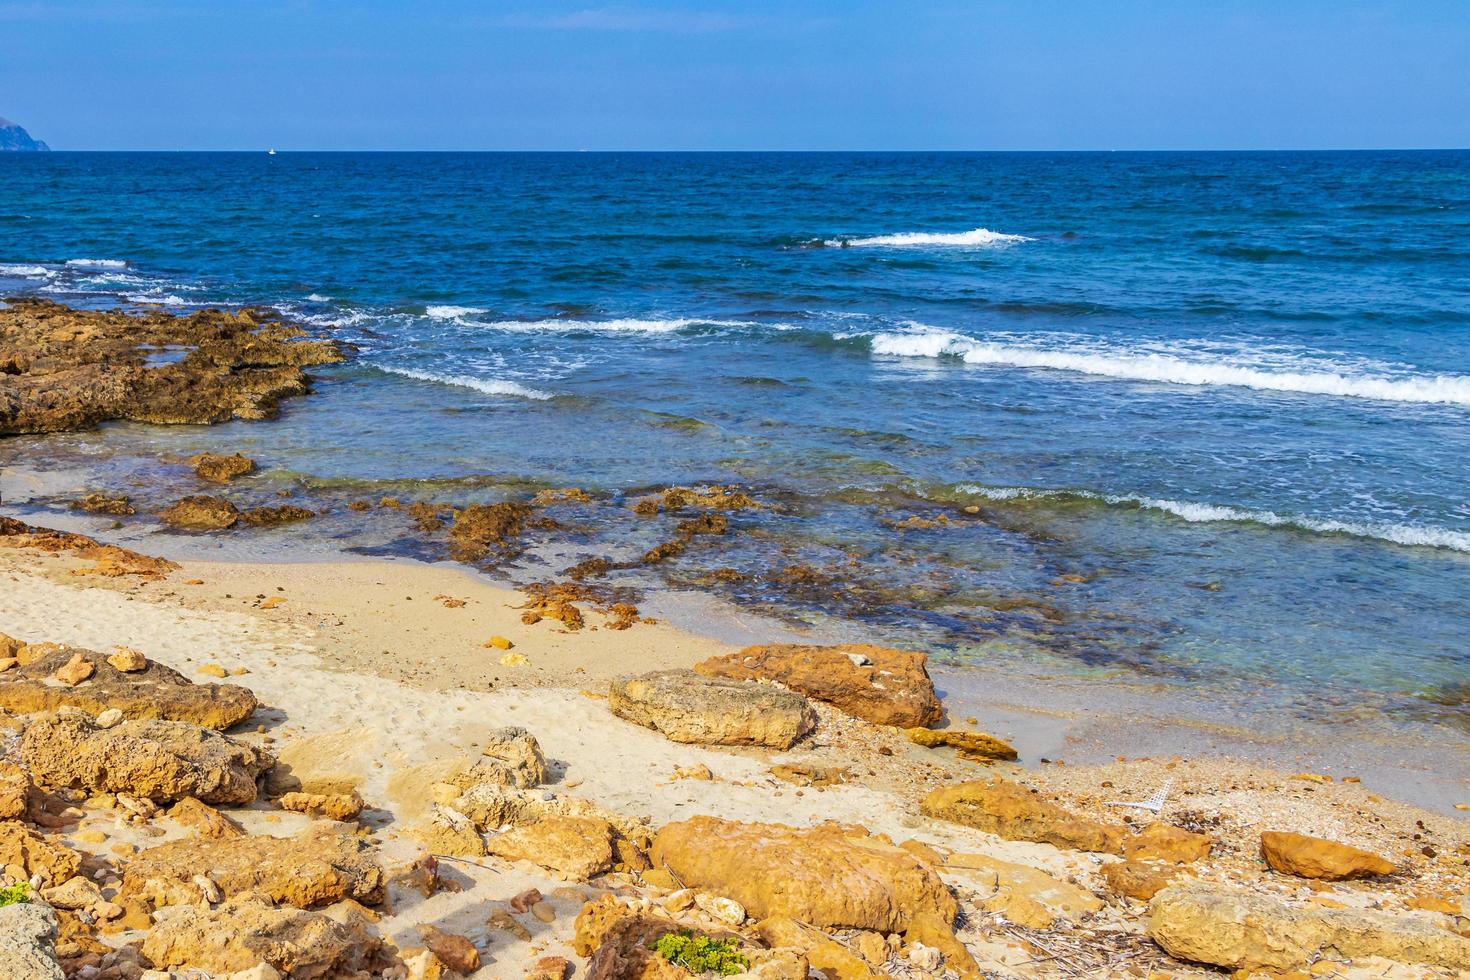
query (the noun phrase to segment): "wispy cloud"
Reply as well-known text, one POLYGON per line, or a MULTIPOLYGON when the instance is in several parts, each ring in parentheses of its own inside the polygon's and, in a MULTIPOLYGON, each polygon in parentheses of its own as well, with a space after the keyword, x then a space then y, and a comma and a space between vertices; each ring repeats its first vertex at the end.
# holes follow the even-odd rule
POLYGON ((578 10, 556 15, 540 15, 514 16, 507 18, 507 23, 513 26, 560 30, 647 32, 697 34, 726 32, 758 26, 763 22, 758 18, 708 11, 681 11, 616 6, 578 10))

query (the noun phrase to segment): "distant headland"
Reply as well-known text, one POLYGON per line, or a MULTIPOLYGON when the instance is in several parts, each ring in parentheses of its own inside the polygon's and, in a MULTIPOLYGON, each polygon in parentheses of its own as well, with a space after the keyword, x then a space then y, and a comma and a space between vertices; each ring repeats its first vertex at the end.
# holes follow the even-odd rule
POLYGON ((32 138, 28 132, 18 124, 0 116, 0 152, 13 151, 49 151, 49 146, 43 141, 32 138))

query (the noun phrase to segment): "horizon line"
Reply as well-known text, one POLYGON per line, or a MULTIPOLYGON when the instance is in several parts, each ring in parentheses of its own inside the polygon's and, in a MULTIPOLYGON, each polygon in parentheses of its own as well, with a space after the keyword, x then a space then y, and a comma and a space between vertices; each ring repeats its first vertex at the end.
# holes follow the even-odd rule
MULTIPOLYGON (((52 147, 38 153, 273 153, 413 153, 588 154, 648 154, 671 153, 696 154, 855 154, 946 153, 961 154, 1004 153, 1027 154, 1056 153, 1097 154, 1112 153, 1363 153, 1386 152, 1470 152, 1468 146, 1294 147, 1141 147, 1117 148, 879 148, 835 148, 813 149, 766 148, 710 149, 668 148, 654 149, 625 149, 588 148, 570 149, 525 148, 299 148, 285 149, 265 147, 197 148, 103 148, 59 149, 52 147)), ((1 156, 30 156, 30 150, 1 156)))

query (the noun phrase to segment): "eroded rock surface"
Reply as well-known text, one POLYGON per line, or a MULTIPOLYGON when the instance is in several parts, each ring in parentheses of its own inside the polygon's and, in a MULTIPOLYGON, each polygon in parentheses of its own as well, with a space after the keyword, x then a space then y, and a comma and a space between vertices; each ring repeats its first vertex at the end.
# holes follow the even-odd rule
POLYGON ((65 975, 55 956, 55 946, 58 930, 56 914, 43 904, 18 903, 0 908, 0 977, 13 978, 17 980, 64 980, 65 975))
POLYGON ((1321 880, 1335 880, 1393 874, 1397 870, 1395 865, 1374 853, 1346 844, 1296 833, 1267 831, 1261 834, 1261 854, 1271 868, 1280 873, 1321 880))
POLYGON ((238 453, 230 455, 210 453, 203 453, 190 457, 186 462, 202 479, 217 483, 226 483, 240 476, 247 475, 256 469, 255 461, 238 453))
POLYGON ((241 513, 233 503, 222 498, 206 495, 191 495, 181 499, 161 513, 160 517, 165 523, 184 530, 207 531, 223 530, 235 526, 241 518, 241 513))
POLYGON ((844 712, 876 724, 904 727, 926 727, 938 721, 943 712, 926 668, 927 658, 924 654, 869 645, 816 646, 795 644, 752 646, 731 655, 707 659, 693 668, 702 675, 737 680, 772 680, 812 699, 831 703, 844 712))
POLYGON ((342 361, 343 353, 335 342, 312 339, 273 310, 206 310, 180 317, 161 312, 82 311, 39 299, 17 298, 0 311, 0 402, 0 435, 85 429, 116 418, 151 423, 195 424, 265 418, 274 413, 280 400, 309 390, 304 367, 342 361), (183 356, 161 360, 154 355, 164 348, 183 356))
POLYGON ((157 968, 191 968, 219 974, 248 970, 263 962, 286 978, 319 978, 368 968, 378 943, 361 932, 320 913, 293 908, 273 907, 252 896, 228 901, 213 910, 206 905, 173 908, 144 938, 142 950, 157 968))
POLYGON ((659 731, 673 741, 704 744, 757 745, 785 749, 815 727, 816 716, 803 696, 768 685, 706 677, 687 670, 667 670, 618 679, 611 684, 608 704, 613 713, 637 724, 659 731))
POLYGON ((998 778, 988 781, 975 781, 939 787, 924 798, 920 807, 926 815, 973 827, 1009 839, 1048 843, 1060 847, 1093 852, 1120 853, 1125 835, 1124 827, 1100 823, 1077 816, 1043 799, 1019 783, 998 778))

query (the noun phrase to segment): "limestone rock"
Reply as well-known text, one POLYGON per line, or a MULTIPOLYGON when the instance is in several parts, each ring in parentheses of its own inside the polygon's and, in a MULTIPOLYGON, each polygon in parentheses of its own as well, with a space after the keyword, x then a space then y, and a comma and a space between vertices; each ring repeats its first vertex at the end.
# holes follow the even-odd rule
POLYGON ((180 721, 222 730, 249 717, 259 704, 253 693, 242 686, 226 684, 195 684, 185 676, 161 664, 149 662, 134 650, 119 650, 110 655, 70 648, 58 648, 44 653, 20 667, 0 675, 0 707, 16 713, 33 713, 71 706, 96 716, 114 707, 126 718, 180 721), (46 683, 50 677, 77 656, 92 668, 91 676, 78 686, 64 687, 46 683))
POLYGON ((585 817, 550 816, 540 821, 491 837, 486 846, 487 852, 508 860, 527 860, 569 878, 585 880, 612 869, 615 857, 614 850, 615 829, 608 821, 585 817))
POLYGON ((465 790, 480 783, 526 789, 540 785, 548 778, 545 759, 537 740, 523 727, 509 726, 489 732, 481 756, 466 772, 450 778, 450 782, 465 790))
POLYGON ((833 940, 824 933, 787 916, 770 916, 756 924, 755 929, 761 940, 773 948, 798 950, 811 966, 834 980, 875 980, 886 975, 847 945, 833 940))
POLYGON ((1040 842, 1078 850, 1120 854, 1124 835, 1123 827, 1103 824, 1079 817, 1041 798, 1017 782, 996 778, 988 781, 975 781, 939 787, 923 798, 921 809, 926 815, 973 827, 1008 839, 1040 842))
POLYGON ((0 820, 23 819, 31 809, 37 792, 29 772, 14 763, 0 760, 0 820))
POLYGON ((45 879, 55 883, 63 882, 75 876, 80 868, 81 856, 60 841, 45 837, 24 824, 14 821, 2 821, 0 825, 0 867, 15 866, 23 870, 27 878, 39 874, 45 879))
POLYGON ((166 524, 182 529, 196 531, 214 531, 227 529, 234 526, 240 519, 240 512, 234 504, 222 498, 206 495, 193 495, 182 498, 159 515, 166 524))
POLYGON ((660 732, 673 741, 699 744, 758 745, 786 749, 816 726, 815 715, 804 697, 769 685, 705 677, 691 671, 672 670, 622 678, 611 683, 608 703, 611 711, 618 716, 660 732))
POLYGON ((454 857, 477 857, 486 854, 485 844, 474 823, 463 814, 447 806, 432 804, 424 815, 409 828, 409 833, 432 853, 454 857))
POLYGON ((927 658, 924 654, 868 645, 821 646, 792 644, 752 646, 731 655, 707 659, 693 668, 702 675, 737 680, 773 680, 809 698, 830 703, 846 713, 875 724, 908 728, 929 726, 939 720, 943 711, 926 668, 927 658))
POLYGON ((1470 970, 1470 941, 1442 926, 1439 917, 1423 912, 1399 913, 1289 905, 1281 900, 1250 891, 1212 883, 1186 881, 1163 889, 1150 901, 1150 937, 1176 958, 1234 969, 1283 971, 1308 968, 1324 951, 1336 958, 1358 958, 1372 956, 1463 971, 1470 970))
POLYGON ((480 968, 481 960, 478 950, 466 937, 441 930, 431 925, 425 924, 419 926, 418 930, 426 947, 443 963, 456 973, 467 976, 480 968))
POLYGON ((971 761, 1012 761, 1018 758, 1018 751, 1005 740, 980 732, 910 728, 905 732, 910 741, 926 747, 954 747, 962 758, 971 761))
POLYGON ((25 729, 20 748, 22 761, 42 783, 52 786, 80 788, 95 793, 116 791, 164 803, 192 796, 206 803, 248 803, 256 799, 256 779, 273 761, 269 754, 207 728, 175 721, 126 721, 110 729, 100 729, 84 717, 71 713, 36 719, 25 729))
POLYGON ((957 910, 956 902, 934 870, 910 852, 868 836, 863 830, 830 823, 804 830, 781 825, 741 823, 706 816, 664 826, 656 836, 651 855, 654 868, 666 868, 689 887, 734 899, 756 918, 784 915, 824 928, 862 928, 885 932, 902 931, 913 915, 928 911, 952 922, 957 910))
POLYGON ((141 950, 155 966, 164 969, 192 968, 218 974, 252 969, 263 962, 289 980, 302 980, 347 974, 370 968, 378 942, 361 931, 342 924, 324 914, 293 908, 275 908, 252 896, 231 900, 216 908, 185 905, 174 909, 145 936, 141 950))
MULTIPOLYGON (((314 518, 315 512, 299 506, 286 504, 274 506, 260 506, 242 512, 239 516, 241 520, 248 524, 261 527, 270 527, 293 523, 314 518)), ((261 608, 269 608, 263 603, 261 608)))
POLYGON ((932 912, 915 915, 904 934, 904 942, 910 946, 922 945, 936 950, 942 955, 947 971, 957 973, 963 977, 982 977, 977 963, 970 952, 955 934, 951 923, 945 921, 932 912))
POLYGON ((623 837, 641 837, 645 830, 639 821, 575 796, 560 794, 549 800, 542 793, 489 783, 483 783, 470 787, 449 804, 481 830, 496 830, 508 825, 521 826, 534 823, 551 817, 589 817, 612 824, 623 837))
POLYGON ((364 800, 354 791, 349 794, 313 794, 296 792, 288 793, 280 798, 279 803, 283 809, 339 821, 349 821, 358 817, 364 806, 364 800))
POLYGON ((663 959, 650 949, 652 941, 676 928, 673 921, 647 911, 641 911, 610 894, 595 901, 586 903, 576 920, 573 947, 578 954, 589 958, 585 980, 680 980, 689 976, 687 972, 663 959))
POLYGON ((54 675, 55 679, 69 687, 73 687, 92 676, 96 668, 79 651, 72 654, 71 658, 57 670, 54 675))
POLYGON ((218 839, 242 836, 245 832, 236 822, 218 810, 192 797, 184 797, 168 811, 168 816, 184 826, 193 829, 198 836, 210 839, 218 839))
POLYGON ((227 455, 208 453, 201 453, 190 457, 186 462, 202 479, 217 483, 226 483, 238 477, 254 472, 256 465, 253 460, 238 453, 227 455))
POLYGON ((1103 903, 1089 891, 1036 869, 980 854, 957 854, 949 856, 944 871, 964 871, 982 893, 990 893, 984 904, 987 911, 999 912, 1017 924, 1030 928, 1042 929, 1051 927, 1057 918, 1074 920, 1102 909, 1103 903))
POLYGON ((1212 850, 1212 842, 1209 837, 1182 829, 1156 820, 1140 832, 1125 840, 1123 850, 1124 856, 1132 860, 1147 861, 1161 861, 1178 864, 1187 864, 1207 858, 1212 850))
POLYGON ((65 975, 55 956, 55 944, 58 933, 57 915, 44 904, 18 903, 0 907, 0 977, 34 980, 65 980, 65 975))
POLYGON ((83 876, 77 875, 57 885, 43 890, 42 897, 55 908, 70 910, 87 909, 102 900, 102 892, 95 883, 83 876))
POLYGON ((1115 894, 1141 901, 1148 901, 1164 888, 1169 886, 1180 873, 1176 865, 1161 862, 1134 860, 1125 860, 1105 864, 1102 869, 1102 877, 1109 890, 1115 894))
POLYGON ((337 833, 322 827, 288 838, 246 836, 216 840, 196 838, 175 841, 139 852, 124 868, 122 895, 141 897, 157 906, 201 901, 205 891, 195 878, 202 875, 217 885, 226 898, 252 892, 280 904, 309 908, 349 899, 374 905, 383 899, 386 878, 372 845, 354 835, 337 833))
POLYGON ((1393 864, 1372 852, 1337 842, 1290 832, 1262 832, 1261 837, 1261 852, 1268 865, 1277 872, 1315 879, 1335 880, 1393 874, 1397 869, 1393 864))

